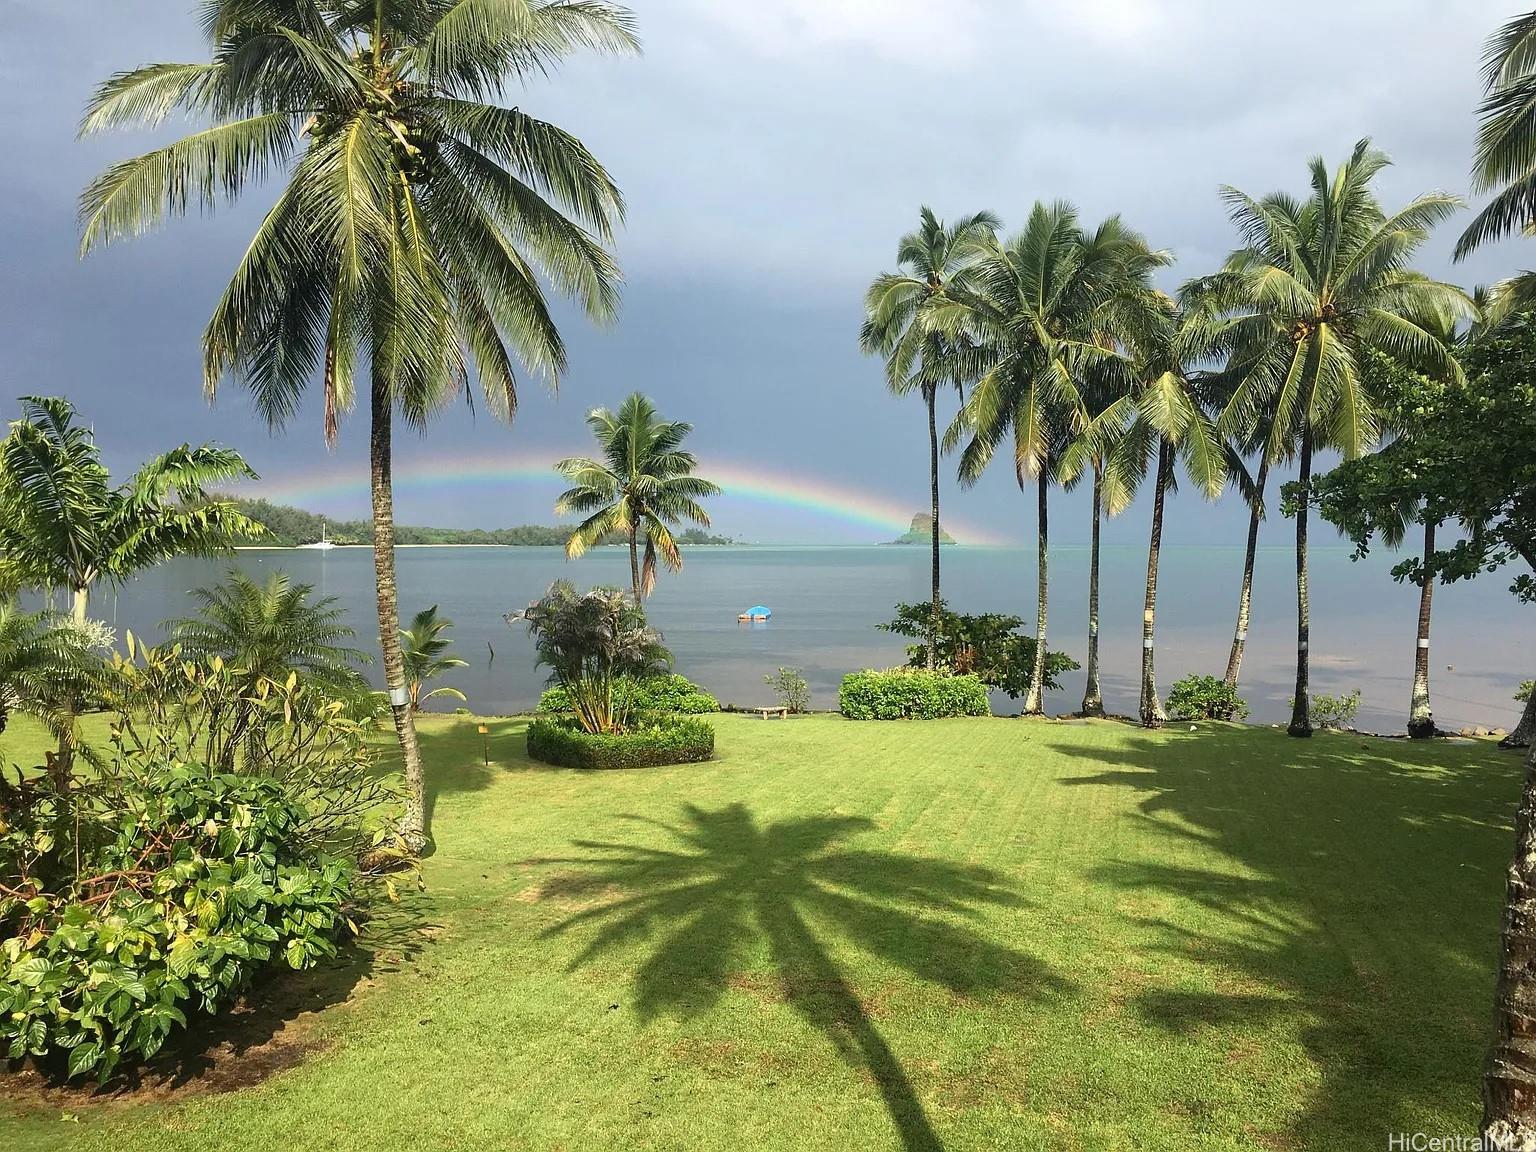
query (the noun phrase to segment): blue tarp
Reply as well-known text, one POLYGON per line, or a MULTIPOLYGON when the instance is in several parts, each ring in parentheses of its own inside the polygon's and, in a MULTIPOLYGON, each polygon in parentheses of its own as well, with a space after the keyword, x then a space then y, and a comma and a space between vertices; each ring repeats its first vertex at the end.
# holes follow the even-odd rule
POLYGON ((748 616, 759 616, 768 617, 772 614, 771 609, 765 606, 757 605, 744 611, 741 615, 748 616))

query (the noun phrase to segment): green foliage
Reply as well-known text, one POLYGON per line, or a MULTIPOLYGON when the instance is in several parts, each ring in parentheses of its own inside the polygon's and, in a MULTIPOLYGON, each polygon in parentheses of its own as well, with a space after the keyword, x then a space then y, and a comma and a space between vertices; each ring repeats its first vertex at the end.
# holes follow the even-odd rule
POLYGON ((690 527, 676 537, 677 543, 685 545, 729 545, 736 542, 731 538, 724 536, 712 534, 698 527, 690 527))
POLYGON ((1348 693, 1338 695, 1314 694, 1311 699, 1311 709, 1312 717, 1320 728, 1338 730, 1352 728, 1363 698, 1360 689, 1354 689, 1348 693))
POLYGON ((40 719, 56 738, 74 727, 68 703, 91 690, 99 679, 100 661, 92 651, 91 637, 71 621, 46 614, 27 614, 0 599, 0 733, 4 733, 11 714, 25 714, 40 719))
POLYGON ((635 703, 629 694, 617 691, 627 679, 642 679, 665 669, 673 660, 659 633, 647 626, 644 612, 638 601, 617 589, 599 588, 579 594, 570 582, 561 580, 552 584, 544 596, 523 611, 507 615, 508 622, 525 621, 535 641, 539 665, 550 669, 550 682, 561 687, 584 730, 593 733, 622 732, 635 703))
POLYGON ((1168 696, 1167 711, 1176 720, 1202 719, 1228 721, 1246 719, 1250 709, 1238 694, 1236 688, 1227 684, 1223 678, 1209 675, 1190 675, 1174 683, 1168 696))
POLYGON ((453 669, 469 666, 466 660, 445 655, 452 642, 443 634, 454 622, 438 615, 438 605, 432 605, 414 615, 410 628, 399 631, 410 700, 413 709, 419 709, 424 701, 439 695, 451 696, 463 702, 467 698, 459 689, 443 686, 423 694, 422 689, 425 683, 453 669))
POLYGON ((62 398, 24 397, 22 415, 0 447, 0 591, 21 588, 63 589, 76 594, 81 616, 84 596, 99 579, 117 583, 174 555, 223 555, 238 541, 258 536, 260 529, 227 501, 208 496, 209 485, 256 476, 237 453, 209 446, 181 446, 146 463, 124 483, 114 486, 91 431, 74 424, 75 408, 62 398))
POLYGON ((557 462, 556 471, 573 485, 555 503, 556 514, 580 514, 586 517, 571 533, 566 555, 576 559, 603 538, 620 533, 634 546, 638 537, 645 538, 644 558, 634 576, 633 596, 640 601, 650 594, 655 584, 658 555, 673 572, 682 568, 682 557, 670 526, 686 520, 707 529, 711 521, 698 500, 721 493, 718 485, 693 475, 697 458, 680 447, 692 429, 692 424, 660 420, 653 402, 638 392, 626 398, 616 413, 600 407, 586 418, 602 454, 602 459, 572 458, 557 462))
POLYGON ((709 723, 691 716, 656 716, 623 732, 595 733, 584 730, 577 720, 558 717, 538 717, 530 723, 527 732, 527 751, 531 758, 562 767, 589 769, 637 768, 707 761, 714 755, 715 731, 709 723))
MULTIPOLYGON (((957 674, 974 674, 986 685, 1016 699, 1028 693, 1036 654, 1036 639, 1019 633, 1024 623, 1020 617, 992 613, 972 615, 952 612, 942 600, 937 655, 941 668, 957 674)), ((918 641, 907 647, 910 668, 926 668, 927 642, 932 616, 932 605, 927 603, 899 603, 893 621, 877 626, 882 630, 918 641)), ((1063 652, 1047 651, 1044 688, 1058 691, 1060 675, 1078 669, 1081 665, 1063 652)))
MULTIPOLYGON (((614 684, 615 695, 627 695, 629 710, 637 714, 668 713, 693 715, 720 712, 719 702, 715 697, 679 674, 658 674, 639 678, 623 677, 614 684)), ((564 686, 556 685, 547 689, 540 697, 537 711, 548 714, 573 713, 570 697, 564 686)))
POLYGON ((1528 680, 1521 683, 1513 697, 1516 702, 1523 703, 1527 703, 1531 699, 1533 692, 1536 692, 1536 680, 1528 680))
POLYGON ((791 713, 804 713, 810 704, 810 689, 804 676, 798 668, 780 667, 774 673, 764 676, 764 682, 768 685, 782 705, 791 713))
POLYGON ((933 719, 956 716, 984 716, 990 713, 986 686, 976 675, 941 673, 911 668, 898 668, 886 670, 867 670, 845 675, 838 695, 840 711, 845 718, 857 720, 933 719))
POLYGON ((7 938, 0 948, 0 1041, 10 1059, 30 1056, 63 1064, 70 1078, 94 1073, 104 1082, 119 1065, 153 1056, 194 1007, 212 1013, 228 1003, 260 969, 276 962, 302 970, 335 953, 352 893, 353 870, 348 861, 306 849, 298 832, 308 818, 303 802, 276 779, 221 772, 205 764, 157 764, 73 801, 72 824, 88 830, 74 838, 80 866, 58 887, 41 883, 36 864, 47 855, 62 812, 61 798, 45 790, 28 794, 28 802, 7 808, 0 841, 0 927, 7 938))
MULTIPOLYGON (((332 543, 343 545, 371 545, 373 538, 373 525, 367 520, 339 520, 261 499, 232 498, 230 502, 245 516, 265 529, 264 541, 280 548, 319 542, 323 533, 332 543)), ((526 525, 497 529, 460 529, 423 526, 395 525, 396 545, 460 545, 565 547, 572 530, 567 526, 526 525)), ((724 539, 688 540, 685 533, 683 543, 727 543, 724 539)), ((623 537, 616 534, 602 540, 606 544, 623 543, 623 537)))

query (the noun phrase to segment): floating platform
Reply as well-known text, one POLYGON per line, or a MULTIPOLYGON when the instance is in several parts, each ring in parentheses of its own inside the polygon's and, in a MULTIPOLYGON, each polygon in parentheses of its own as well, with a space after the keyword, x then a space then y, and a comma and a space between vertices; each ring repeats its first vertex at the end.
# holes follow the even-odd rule
POLYGON ((749 608, 737 617, 739 622, 766 622, 771 619, 772 611, 769 607, 760 605, 749 608))

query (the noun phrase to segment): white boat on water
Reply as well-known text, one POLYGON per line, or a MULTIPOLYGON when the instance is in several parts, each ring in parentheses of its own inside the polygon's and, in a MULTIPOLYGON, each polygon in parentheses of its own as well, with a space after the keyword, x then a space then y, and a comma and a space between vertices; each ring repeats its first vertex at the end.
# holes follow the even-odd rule
POLYGON ((299 549, 328 551, 339 547, 327 539, 327 532, 326 523, 322 520, 322 536, 320 541, 311 543, 298 545, 299 549))

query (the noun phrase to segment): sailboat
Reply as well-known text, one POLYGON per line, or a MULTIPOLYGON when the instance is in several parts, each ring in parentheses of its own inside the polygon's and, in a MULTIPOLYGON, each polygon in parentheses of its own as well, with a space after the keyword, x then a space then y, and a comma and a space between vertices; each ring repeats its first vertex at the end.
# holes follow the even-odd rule
POLYGON ((300 549, 329 551, 339 546, 328 540, 326 522, 322 519, 322 530, 321 541, 298 545, 300 549))

